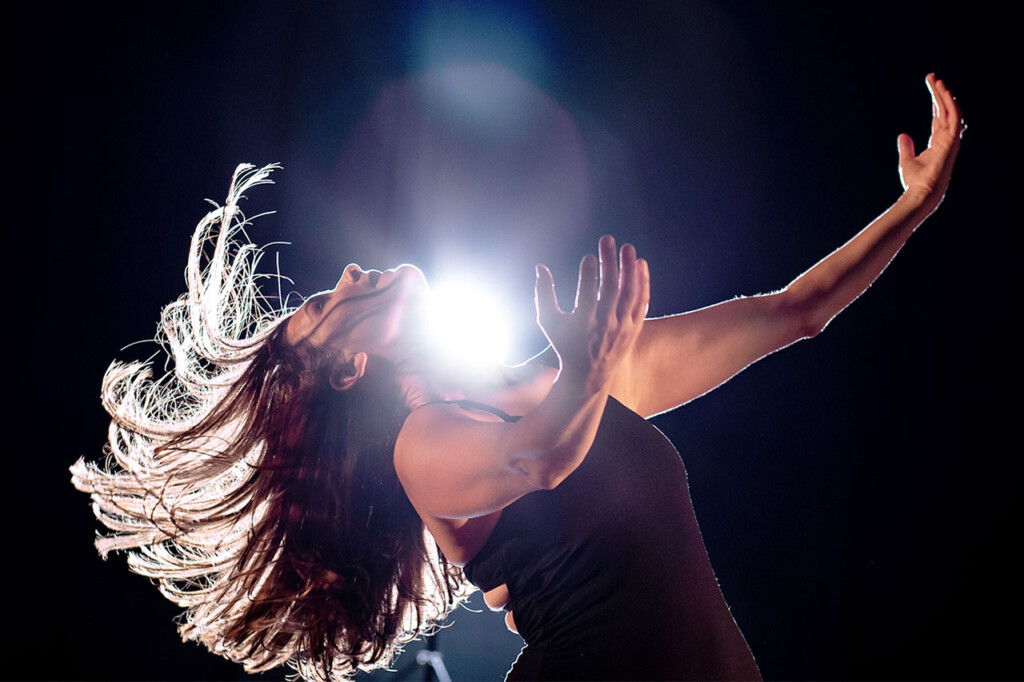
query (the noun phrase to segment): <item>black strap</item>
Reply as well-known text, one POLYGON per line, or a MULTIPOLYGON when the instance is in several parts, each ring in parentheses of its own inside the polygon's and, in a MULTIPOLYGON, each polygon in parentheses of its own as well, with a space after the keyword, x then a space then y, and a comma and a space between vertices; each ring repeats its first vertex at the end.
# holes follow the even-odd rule
POLYGON ((445 400, 428 402, 427 405, 434 404, 455 404, 467 410, 475 409, 487 412, 496 415, 504 421, 509 423, 513 423, 520 420, 521 416, 513 416, 495 407, 475 401, 462 399, 464 400, 445 400))

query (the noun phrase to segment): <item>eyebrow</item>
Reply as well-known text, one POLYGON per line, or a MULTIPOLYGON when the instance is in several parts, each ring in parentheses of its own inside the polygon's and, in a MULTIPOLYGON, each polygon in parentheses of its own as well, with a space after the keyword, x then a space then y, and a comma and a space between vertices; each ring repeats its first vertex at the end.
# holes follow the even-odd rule
POLYGON ((312 315, 310 308, 311 304, 315 302, 319 299, 326 299, 329 295, 329 291, 323 291, 315 294, 304 300, 300 308, 311 322, 313 322, 312 315))
MULTIPOLYGON (((304 299, 297 309, 293 313, 286 327, 290 327, 291 323, 301 314, 313 325, 313 329, 307 333, 302 334, 296 342, 300 342, 308 338, 316 329, 320 323, 313 324, 314 322, 309 306, 310 303, 318 299, 327 297, 330 292, 326 290, 312 295, 304 299)), ((291 334, 286 332, 286 338, 291 334)))
MULTIPOLYGON (((303 335, 301 340, 308 340, 320 327, 328 316, 344 304, 381 295, 392 288, 398 283, 398 279, 396 278, 386 286, 366 293, 353 296, 341 300, 334 306, 324 312, 309 331, 303 335)), ((310 302, 320 298, 328 298, 332 292, 328 290, 313 295, 304 301, 300 309, 304 309, 307 317, 312 321, 311 314, 307 306, 310 302)), ((358 319, 351 322, 348 326, 353 326, 368 316, 364 315, 358 319)))
MULTIPOLYGON (((302 307, 305 307, 309 304, 319 299, 323 299, 329 297, 330 291, 323 291, 309 297, 303 302, 302 307)), ((308 314, 308 307, 307 312, 308 314)))

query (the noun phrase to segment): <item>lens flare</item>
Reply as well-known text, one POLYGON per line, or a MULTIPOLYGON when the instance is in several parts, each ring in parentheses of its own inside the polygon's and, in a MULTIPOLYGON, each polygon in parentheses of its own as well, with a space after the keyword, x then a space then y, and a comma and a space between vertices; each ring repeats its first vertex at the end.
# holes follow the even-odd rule
POLYGON ((492 362, 506 362, 509 349, 510 330, 500 298, 477 281, 463 280, 447 280, 431 286, 430 334, 439 351, 450 360, 459 364, 474 365, 492 362))

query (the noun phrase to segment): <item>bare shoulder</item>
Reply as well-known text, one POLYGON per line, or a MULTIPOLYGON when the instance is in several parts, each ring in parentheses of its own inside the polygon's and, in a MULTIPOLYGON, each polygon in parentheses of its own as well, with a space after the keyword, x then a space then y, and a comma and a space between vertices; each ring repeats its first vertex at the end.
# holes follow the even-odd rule
POLYGON ((461 440, 457 434, 471 427, 472 420, 452 405, 438 404, 424 406, 413 410, 406 419, 396 440, 394 452, 394 464, 399 478, 409 495, 413 497, 416 489, 421 488, 436 470, 446 460, 441 455, 450 445, 450 441, 461 440))
POLYGON ((407 419, 396 442, 394 460, 396 471, 409 499, 423 518, 467 519, 485 515, 502 508, 532 488, 506 444, 508 432, 513 425, 494 415, 465 410, 455 405, 438 404, 424 406, 413 411, 407 419))
POLYGON ((463 563, 473 556, 487 539, 503 508, 538 487, 519 463, 523 454, 509 434, 516 424, 507 415, 523 416, 537 406, 552 388, 555 369, 525 365, 515 369, 511 382, 498 389, 473 395, 476 407, 447 403, 427 404, 413 410, 400 431, 395 447, 394 462, 399 479, 410 501, 449 559, 456 563, 463 563), (505 418, 482 407, 494 408, 506 414, 505 418))
POLYGON ((413 411, 402 428, 395 449, 395 467, 401 483, 410 501, 448 560, 459 566, 465 565, 485 544, 500 517, 501 509, 498 502, 503 494, 509 497, 517 487, 502 485, 499 471, 490 474, 486 472, 486 458, 474 457, 473 452, 486 447, 487 436, 502 427, 505 423, 468 413, 452 405, 429 405, 413 411))

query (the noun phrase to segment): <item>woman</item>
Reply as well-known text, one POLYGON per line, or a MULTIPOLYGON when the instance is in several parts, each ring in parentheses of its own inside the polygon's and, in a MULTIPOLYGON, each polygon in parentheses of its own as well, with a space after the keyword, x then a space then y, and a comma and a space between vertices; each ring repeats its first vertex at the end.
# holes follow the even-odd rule
POLYGON ((131 569, 156 579, 165 595, 188 609, 180 632, 256 672, 290 661, 308 678, 324 678, 385 665, 402 643, 452 608, 463 594, 463 574, 528 642, 509 676, 514 679, 751 679, 760 674, 718 588, 692 513, 682 464, 671 445, 644 418, 672 409, 713 389, 762 356, 819 332, 872 282, 945 195, 963 128, 959 110, 945 84, 928 75, 934 113, 929 147, 918 156, 908 135, 899 136, 901 198, 858 235, 777 293, 733 300, 686 314, 645 321, 649 290, 648 264, 608 236, 581 262, 575 306, 564 313, 557 303, 550 271, 537 267, 537 319, 551 344, 549 353, 470 385, 441 370, 420 333, 428 291, 421 272, 408 265, 381 273, 348 266, 335 289, 315 295, 289 315, 268 312, 253 283, 258 250, 237 238, 244 223, 235 204, 247 188, 266 181, 271 168, 241 167, 224 208, 213 211, 198 225, 189 255, 189 294, 164 310, 161 339, 175 363, 173 373, 154 383, 143 365, 113 365, 104 380, 105 404, 113 419, 107 451, 117 463, 108 470, 79 461, 73 468, 75 486, 92 494, 96 514, 114 533, 97 541, 101 553, 128 548, 131 569))

